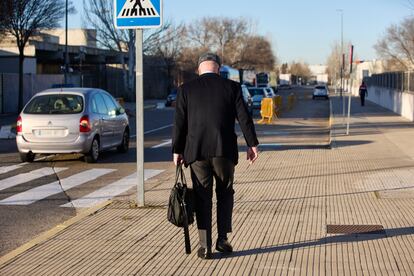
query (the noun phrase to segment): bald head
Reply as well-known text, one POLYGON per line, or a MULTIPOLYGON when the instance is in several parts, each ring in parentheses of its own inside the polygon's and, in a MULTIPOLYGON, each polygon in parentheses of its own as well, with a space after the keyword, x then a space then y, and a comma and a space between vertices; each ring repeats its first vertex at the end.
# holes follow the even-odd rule
POLYGON ((205 61, 201 63, 200 62, 198 69, 199 75, 201 75, 205 73, 210 73, 212 72, 218 74, 220 66, 214 61, 205 61))

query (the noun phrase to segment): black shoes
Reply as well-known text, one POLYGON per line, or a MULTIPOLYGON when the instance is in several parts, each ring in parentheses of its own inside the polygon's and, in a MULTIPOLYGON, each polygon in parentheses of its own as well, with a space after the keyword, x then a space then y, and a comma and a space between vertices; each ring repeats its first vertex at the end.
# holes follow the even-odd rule
POLYGON ((204 259, 212 259, 212 254, 211 249, 201 247, 199 248, 197 253, 199 258, 204 259))
MULTIPOLYGON (((229 254, 233 252, 233 248, 231 244, 229 243, 227 239, 218 239, 216 245, 216 250, 224 254, 229 254)), ((199 247, 197 254, 199 258, 204 259, 212 259, 213 256, 210 248, 199 247)))
POLYGON ((228 254, 229 254, 233 252, 233 248, 231 244, 229 243, 227 239, 218 239, 216 245, 216 250, 223 253, 228 254))

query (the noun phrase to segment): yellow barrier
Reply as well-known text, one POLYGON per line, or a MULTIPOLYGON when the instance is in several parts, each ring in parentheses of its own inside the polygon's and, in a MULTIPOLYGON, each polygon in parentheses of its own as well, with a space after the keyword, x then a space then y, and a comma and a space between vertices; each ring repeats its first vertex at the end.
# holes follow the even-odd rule
POLYGON ((273 97, 274 105, 274 111, 277 117, 279 117, 281 112, 282 106, 282 97, 279 95, 277 95, 273 97))
POLYGON ((281 109, 282 105, 282 98, 280 95, 270 98, 263 98, 261 104, 261 113, 262 119, 257 123, 262 124, 271 124, 274 120, 278 119, 278 117, 280 114, 281 109))
POLYGON ((263 98, 261 104, 261 113, 262 119, 257 123, 262 124, 268 123, 269 124, 272 122, 275 115, 274 110, 274 102, 273 98, 263 98))
POLYGON ((288 97, 288 108, 287 106, 288 110, 294 109, 293 108, 293 107, 297 99, 296 100, 296 95, 293 93, 291 93, 288 97))

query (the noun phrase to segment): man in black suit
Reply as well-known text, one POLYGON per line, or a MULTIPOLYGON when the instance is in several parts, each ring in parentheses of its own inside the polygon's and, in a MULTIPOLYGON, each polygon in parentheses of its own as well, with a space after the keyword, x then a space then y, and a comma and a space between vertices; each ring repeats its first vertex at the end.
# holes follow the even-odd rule
POLYGON ((219 76, 220 59, 216 54, 206 53, 199 58, 199 78, 184 84, 178 89, 176 105, 175 121, 173 135, 173 156, 175 164, 185 164, 190 166, 195 198, 194 197, 197 225, 199 231, 200 245, 198 256, 204 259, 208 259, 212 257, 211 249, 212 243, 211 239, 213 178, 216 182, 217 212, 217 219, 218 237, 215 250, 225 253, 231 253, 233 249, 227 238, 227 233, 232 232, 232 216, 234 197, 233 183, 235 166, 238 162, 238 152, 237 137, 235 133, 235 120, 238 120, 248 146, 247 159, 252 163, 257 159, 258 155, 257 147, 259 143, 257 139, 253 121, 244 102, 240 84, 219 76))

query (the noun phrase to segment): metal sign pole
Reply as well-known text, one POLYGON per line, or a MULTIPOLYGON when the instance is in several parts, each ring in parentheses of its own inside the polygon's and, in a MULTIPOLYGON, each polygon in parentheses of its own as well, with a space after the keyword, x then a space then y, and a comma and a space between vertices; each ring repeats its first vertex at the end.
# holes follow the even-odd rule
POLYGON ((137 132, 136 141, 137 167, 137 203, 138 207, 142 207, 145 205, 144 174, 144 112, 144 108, 143 100, 144 102, 143 91, 143 29, 136 29, 136 39, 135 43, 136 51, 136 134, 137 132))
POLYGON ((349 135, 350 121, 351 108, 352 94, 352 84, 353 80, 351 78, 350 81, 350 88, 348 102, 348 111, 347 126, 346 135, 349 135))
POLYGON ((350 121, 351 108, 352 96, 352 86, 353 78, 352 80, 353 65, 353 61, 354 47, 352 44, 350 47, 350 75, 349 80, 350 78, 349 88, 350 92, 349 90, 348 107, 348 111, 347 126, 346 135, 349 135, 350 121))

